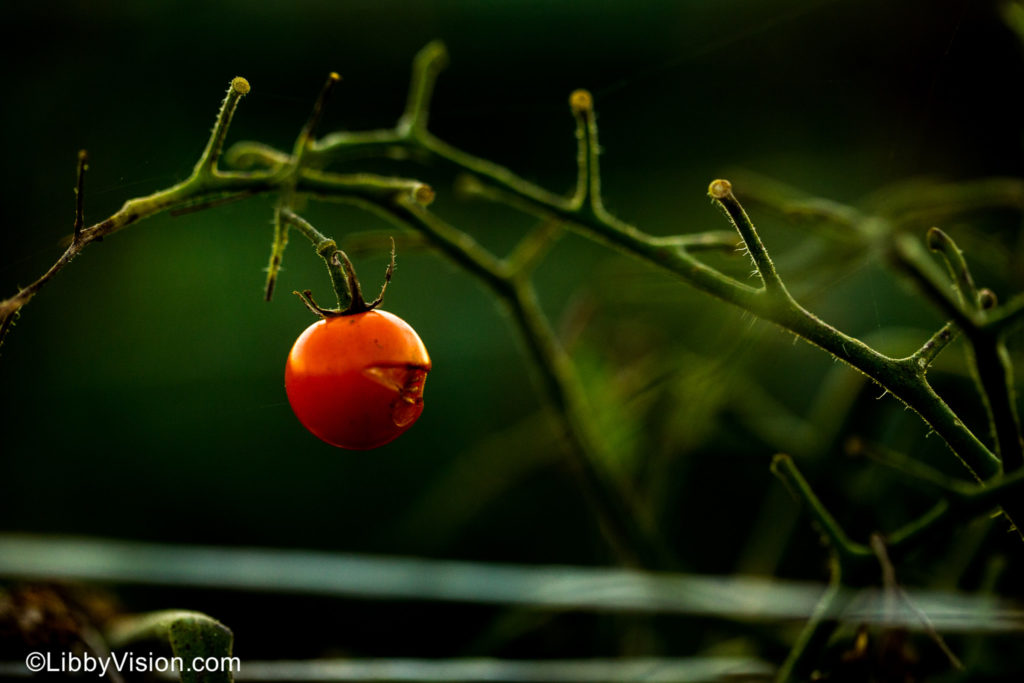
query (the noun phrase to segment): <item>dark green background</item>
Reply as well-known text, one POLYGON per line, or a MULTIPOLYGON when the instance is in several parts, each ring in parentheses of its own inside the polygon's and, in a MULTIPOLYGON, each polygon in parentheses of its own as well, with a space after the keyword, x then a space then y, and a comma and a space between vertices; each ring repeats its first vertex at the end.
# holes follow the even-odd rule
MULTIPOLYGON (((557 191, 572 187, 575 151, 566 95, 577 86, 592 89, 600 119, 607 206, 656 235, 728 227, 704 196, 708 181, 739 167, 851 203, 891 182, 924 175, 955 179, 1022 174, 1021 46, 989 2, 806 2, 717 0, 705 2, 235 2, 6 4, 3 10, 3 201, 0 205, 0 284, 7 293, 46 270, 72 226, 75 152, 86 147, 92 157, 85 201, 87 222, 102 220, 126 199, 167 186, 190 173, 229 79, 243 74, 253 86, 236 115, 228 140, 258 139, 288 150, 327 72, 343 74, 320 131, 389 126, 402 110, 411 58, 429 39, 444 39, 452 59, 437 88, 430 127, 445 139, 557 191)), ((521 562, 607 564, 613 561, 582 496, 562 466, 514 330, 495 301, 475 281, 426 250, 404 249, 385 306, 418 329, 434 358, 422 420, 398 441, 369 454, 339 451, 317 441, 291 416, 281 375, 289 345, 312 318, 288 291, 307 288, 326 295, 329 283, 314 252, 294 235, 273 303, 261 301, 273 199, 258 198, 181 218, 158 216, 90 248, 30 304, 0 353, 0 529, 233 545, 286 546, 521 562)), ((625 455, 616 472, 657 472, 659 527, 687 570, 715 572, 749 569, 820 579, 823 555, 803 525, 766 561, 750 560, 764 497, 776 495, 783 517, 793 515, 767 468, 777 444, 749 432, 693 373, 710 358, 799 415, 813 411, 818 384, 835 368, 824 355, 612 252, 570 235, 553 251, 535 278, 555 327, 566 334, 606 433, 625 455), (630 383, 630 371, 660 378, 655 400, 630 383)), ((310 625, 260 656, 318 655, 347 638, 353 651, 380 654, 456 654, 490 613, 466 615, 461 628, 425 641, 393 624, 391 608, 415 625, 439 618, 428 608, 350 606, 368 626, 359 634, 312 636, 313 627, 342 607, 283 599, 269 602, 263 617, 300 612, 310 625)), ((855 264, 817 281, 790 283, 824 317, 855 336, 907 325, 926 335, 940 319, 880 268, 855 264)), ((825 459, 817 468, 839 516, 858 529, 891 523, 924 499, 882 496, 865 464, 825 459)), ((372 166, 429 181, 438 189, 436 212, 502 253, 533 223, 507 208, 458 200, 443 167, 372 166)), ((842 434, 865 431, 898 447, 943 453, 914 418, 866 389, 842 434)), ((179 605, 210 610, 237 628, 242 653, 276 629, 256 622, 251 598, 185 593, 128 595, 134 610, 179 605)), ((1005 295, 1024 282, 1003 257, 1017 235, 1017 216, 998 213, 977 219, 997 265, 981 279, 1005 295)), ((523 652, 552 655, 600 654, 603 621, 519 641, 523 652)), ((323 232, 335 236, 386 226, 355 209, 315 205, 306 214, 323 232)), ((761 231, 782 265, 806 235, 767 215, 761 231)), ((383 249, 355 259, 368 290, 381 277, 386 257, 383 249)), ((742 274, 746 262, 715 260, 742 274)), ((947 384, 956 397, 963 384, 954 374, 947 384)))

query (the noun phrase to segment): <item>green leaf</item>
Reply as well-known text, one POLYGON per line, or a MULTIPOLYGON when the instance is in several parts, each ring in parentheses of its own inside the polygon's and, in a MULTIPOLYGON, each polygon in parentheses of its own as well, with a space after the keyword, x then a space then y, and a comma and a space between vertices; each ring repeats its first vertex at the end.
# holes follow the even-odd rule
POLYGON ((154 640, 169 644, 173 657, 180 658, 183 665, 180 675, 181 683, 232 683, 233 671, 240 668, 238 659, 232 657, 233 635, 230 629, 218 621, 202 613, 182 610, 169 610, 127 617, 117 620, 106 634, 112 648, 123 648, 134 643, 154 640), (206 661, 206 668, 211 670, 199 671, 193 670, 192 664, 198 657, 206 661), (213 659, 218 663, 213 666, 213 659))

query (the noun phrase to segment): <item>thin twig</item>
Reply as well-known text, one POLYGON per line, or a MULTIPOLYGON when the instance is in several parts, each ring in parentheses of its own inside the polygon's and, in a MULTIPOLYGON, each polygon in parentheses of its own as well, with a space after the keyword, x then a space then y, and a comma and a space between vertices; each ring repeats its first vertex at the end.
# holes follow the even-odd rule
POLYGON ((952 650, 938 631, 926 613, 919 608, 897 581, 895 569, 889 556, 884 538, 878 534, 872 534, 870 544, 878 559, 881 570, 886 602, 889 607, 887 611, 891 619, 895 616, 895 600, 899 599, 921 620, 921 624, 926 634, 939 648, 947 658, 953 668, 958 671, 963 671, 964 667, 961 661, 952 650))
POLYGON ((84 223, 83 216, 84 186, 85 174, 88 168, 88 155, 86 150, 80 150, 78 156, 75 193, 76 201, 75 219, 73 226, 73 237, 74 241, 79 241, 84 223))
POLYGON ((970 308, 975 309, 981 308, 978 296, 978 290, 962 251, 953 239, 937 227, 932 227, 925 236, 929 249, 942 254, 955 287, 963 303, 970 308))
POLYGON ((328 98, 334 87, 340 80, 339 73, 331 72, 324 83, 307 120, 296 139, 293 152, 294 165, 300 166, 302 157, 311 145, 313 133, 323 113, 328 98))
POLYGON ((772 459, 771 472, 782 481, 792 493, 806 504, 811 515, 820 530, 830 543, 844 565, 860 562, 872 554, 870 549, 862 544, 852 541, 813 491, 789 455, 779 454, 772 459))
POLYGON ((719 178, 710 184, 708 194, 725 212, 739 233, 754 263, 767 291, 773 294, 789 298, 784 285, 754 226, 746 212, 733 194, 731 182, 719 178))
POLYGON ((214 174, 215 170, 232 118, 241 98, 250 91, 250 85, 246 79, 241 77, 237 77, 232 80, 216 120, 214 128, 205 148, 198 161, 193 172, 194 176, 206 176, 214 174))
POLYGON ((925 373, 941 352, 958 336, 959 330, 954 323, 948 322, 937 331, 924 345, 908 358, 923 372, 925 373))
POLYGON ((844 590, 842 584, 843 572, 838 558, 834 553, 830 558, 828 585, 779 670, 776 679, 776 683, 786 683, 810 680, 816 664, 815 660, 839 625, 835 618, 850 601, 849 592, 844 590))

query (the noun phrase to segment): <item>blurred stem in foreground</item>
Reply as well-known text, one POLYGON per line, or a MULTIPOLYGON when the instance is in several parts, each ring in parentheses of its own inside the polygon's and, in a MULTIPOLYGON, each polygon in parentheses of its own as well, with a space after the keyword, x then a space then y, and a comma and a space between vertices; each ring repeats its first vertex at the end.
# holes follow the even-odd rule
MULTIPOLYGON (((844 585, 840 592, 851 607, 845 612, 833 609, 823 612, 816 606, 824 587, 820 583, 737 576, 714 576, 589 567, 518 565, 256 548, 243 549, 157 544, 98 539, 0 534, 0 578, 47 577, 54 579, 205 588, 237 591, 366 599, 440 601, 514 606, 538 610, 614 613, 702 615, 744 621, 792 621, 820 613, 825 618, 871 623, 898 623, 913 629, 921 628, 919 615, 905 609, 887 613, 882 602, 844 585)), ((1024 633, 1024 616, 1013 604, 985 595, 916 590, 907 592, 940 631, 971 633, 1024 633)))

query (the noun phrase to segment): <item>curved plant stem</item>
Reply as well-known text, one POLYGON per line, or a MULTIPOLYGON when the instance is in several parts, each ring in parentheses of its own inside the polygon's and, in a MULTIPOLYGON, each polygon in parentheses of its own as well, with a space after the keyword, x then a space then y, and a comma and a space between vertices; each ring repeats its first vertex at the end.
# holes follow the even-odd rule
POLYGON ((796 466, 790 456, 783 454, 774 456, 771 466, 771 472, 784 483, 794 496, 806 504, 814 521, 821 532, 833 548, 844 567, 854 566, 873 556, 871 549, 865 545, 852 541, 813 491, 808 483, 796 466))

